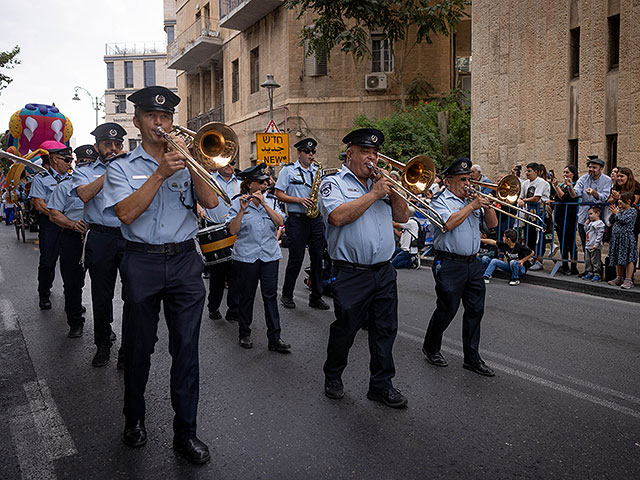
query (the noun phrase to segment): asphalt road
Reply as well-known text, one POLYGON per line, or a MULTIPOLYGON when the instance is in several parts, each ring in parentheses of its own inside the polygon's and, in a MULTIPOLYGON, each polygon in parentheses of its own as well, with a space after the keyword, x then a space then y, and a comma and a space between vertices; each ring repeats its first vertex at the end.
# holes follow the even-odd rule
MULTIPOLYGON (((367 400, 368 354, 365 331, 357 337, 344 378, 346 398, 333 402, 323 396, 322 367, 332 313, 309 309, 301 280, 295 310, 280 309, 284 339, 294 346, 289 356, 268 351, 261 302, 255 302, 254 349, 245 351, 237 345, 237 324, 203 318, 200 345, 201 375, 198 436, 210 445, 213 460, 203 467, 192 466, 173 454, 166 326, 161 326, 146 397, 149 443, 137 451, 122 445, 122 375, 113 362, 100 370, 89 366, 94 352, 91 314, 81 339, 68 339, 60 277, 55 282, 52 311, 39 311, 36 292, 37 245, 17 243, 13 228, 0 226, 0 478, 59 479, 170 478, 261 479, 386 479, 449 478, 480 479, 551 478, 574 479, 640 479, 640 317, 637 304, 528 284, 510 288, 505 280, 495 279, 489 284, 481 344, 482 357, 498 372, 495 378, 482 377, 462 369, 460 313, 446 334, 443 351, 451 365, 443 370, 427 364, 419 349, 435 300, 430 268, 398 272, 400 299, 400 332, 394 348, 397 371, 394 385, 409 397, 409 409, 397 411, 367 400)), ((85 306, 91 307, 88 284, 85 288, 85 306)))

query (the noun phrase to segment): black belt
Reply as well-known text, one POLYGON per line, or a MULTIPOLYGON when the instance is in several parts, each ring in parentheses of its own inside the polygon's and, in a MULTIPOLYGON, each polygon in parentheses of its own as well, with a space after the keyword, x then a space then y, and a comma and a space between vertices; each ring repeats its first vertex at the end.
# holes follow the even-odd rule
POLYGON ((157 245, 130 241, 127 241, 126 250, 145 253, 170 255, 174 255, 185 252, 195 250, 195 243, 193 239, 178 243, 169 243, 157 245))
POLYGON ((98 232, 102 233, 106 233, 121 237, 122 237, 121 229, 118 227, 111 227, 99 224, 98 224, 93 223, 89 224, 89 229, 98 232))
POLYGON ((447 259, 451 260, 464 262, 468 263, 472 263, 476 260, 477 256, 475 255, 470 255, 466 256, 444 251, 436 251, 434 256, 436 260, 447 259))
POLYGON ((346 268, 350 268, 358 270, 370 270, 375 271, 379 270, 389 264, 390 260, 374 264, 360 264, 339 260, 332 260, 332 265, 339 267, 346 268))
POLYGON ((78 231, 73 230, 68 228, 62 228, 62 234, 74 236, 82 236, 82 233, 78 231))
POLYGON ((306 213, 296 212, 292 212, 288 213, 288 216, 299 217, 307 217, 307 215, 306 213))

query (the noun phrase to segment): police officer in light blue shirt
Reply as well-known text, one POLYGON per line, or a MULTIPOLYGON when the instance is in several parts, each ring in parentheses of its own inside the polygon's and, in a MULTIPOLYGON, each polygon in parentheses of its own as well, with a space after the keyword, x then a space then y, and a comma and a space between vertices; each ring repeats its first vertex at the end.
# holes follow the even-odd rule
MULTIPOLYGON (((125 425, 123 440, 129 447, 139 447, 147 443, 144 393, 150 370, 150 358, 157 340, 157 326, 162 305, 169 333, 169 348, 172 359, 170 387, 172 404, 175 414, 173 422, 173 446, 177 453, 196 465, 210 460, 209 448, 196 437, 196 426, 199 386, 198 343, 200 326, 206 292, 202 279, 203 261, 195 246, 194 237, 197 231, 196 201, 204 208, 214 208, 218 202, 217 195, 187 164, 183 155, 175 149, 169 149, 163 133, 171 130, 175 108, 181 99, 166 87, 154 86, 137 91, 127 98, 135 105, 134 124, 140 132, 143 143, 131 152, 110 162, 105 175, 103 209, 114 211, 121 221, 122 234, 127 241, 125 253, 120 268, 126 312, 124 316, 123 338, 125 351, 124 407, 125 425)), ((173 142, 186 147, 181 139, 173 138, 173 142)))
POLYGON ((476 255, 480 246, 480 226, 484 219, 487 228, 497 227, 497 217, 488 200, 478 195, 469 198, 468 190, 470 177, 471 161, 464 157, 452 163, 443 173, 446 189, 431 201, 431 206, 442 218, 445 223, 446 232, 435 229, 433 243, 435 253, 432 267, 437 298, 436 308, 433 313, 427 329, 422 350, 428 362, 435 366, 446 367, 448 363, 440 351, 443 334, 455 316, 462 299, 465 311, 463 317, 463 334, 464 368, 485 376, 493 376, 495 372, 482 361, 479 353, 480 325, 484 310, 485 286, 483 277, 484 269, 482 263, 476 255))
POLYGON ((395 373, 392 351, 398 325, 397 308, 398 304, 395 268, 389 263, 395 249, 392 220, 403 224, 409 219, 408 206, 404 199, 391 189, 391 181, 381 176, 372 177, 376 170, 378 151, 384 140, 383 133, 376 129, 364 128, 353 131, 342 139, 348 147, 346 163, 338 173, 326 176, 320 187, 319 205, 326 225, 328 249, 334 268, 332 289, 336 321, 331 324, 326 359, 324 366, 326 396, 337 400, 344 396, 342 373, 346 367, 349 350, 359 329, 367 321, 369 325, 370 375, 368 398, 394 408, 405 408, 409 400, 391 384, 395 373))
MULTIPOLYGON (((113 315, 113 300, 118 270, 124 254, 125 242, 120 229, 120 222, 113 209, 103 210, 104 193, 103 188, 104 177, 109 161, 122 153, 123 143, 126 130, 117 123, 108 122, 97 126, 91 134, 95 137, 95 144, 84 146, 83 150, 76 153, 76 156, 93 157, 92 161, 76 168, 73 175, 73 189, 84 203, 84 217, 88 227, 85 249, 84 264, 91 278, 91 292, 94 328, 94 342, 97 350, 91 362, 94 367, 106 366, 109 360, 111 347, 115 339, 115 334, 112 329, 113 315)), ((124 350, 122 346, 118 352, 118 369, 124 368, 124 350)))
POLYGON ((232 255, 236 277, 241 284, 241 290, 239 294, 239 343, 241 347, 248 349, 253 347, 253 342, 250 336, 254 301, 259 281, 263 298, 269 350, 287 354, 291 347, 281 339, 280 321, 277 302, 278 264, 282 255, 276 235, 277 230, 283 223, 282 213, 278 206, 276 197, 266 193, 269 185, 269 176, 264 171, 266 164, 262 163, 237 174, 242 180, 240 195, 233 199, 229 215, 228 229, 231 234, 237 236, 232 255))
POLYGON ((50 220, 62 229, 60 237, 60 270, 64 285, 65 309, 68 324, 70 328, 68 337, 77 338, 82 336, 84 323, 82 300, 82 290, 84 286, 85 272, 81 264, 83 237, 86 227, 83 217, 84 204, 73 190, 71 178, 67 178, 56 186, 52 194, 48 205, 50 212, 50 220))
POLYGON ((59 244, 61 228, 49 220, 49 212, 48 205, 49 199, 55 187, 68 176, 68 170, 73 158, 70 148, 59 142, 52 140, 41 143, 40 147, 49 153, 42 156, 44 166, 48 166, 47 171, 39 174, 33 180, 29 196, 31 203, 40 213, 38 220, 39 230, 39 244, 40 254, 38 270, 38 282, 39 304, 40 309, 51 309, 50 292, 55 276, 55 270, 60 248, 59 244))

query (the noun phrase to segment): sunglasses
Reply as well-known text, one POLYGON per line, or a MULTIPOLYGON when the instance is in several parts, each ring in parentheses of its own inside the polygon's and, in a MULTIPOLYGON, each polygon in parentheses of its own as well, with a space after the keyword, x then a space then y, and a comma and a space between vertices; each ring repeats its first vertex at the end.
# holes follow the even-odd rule
POLYGON ((463 182, 469 181, 471 179, 468 177, 460 177, 460 180, 463 182))
POLYGON ((315 150, 307 149, 302 149, 301 151, 305 153, 306 154, 315 154, 316 152, 315 150))

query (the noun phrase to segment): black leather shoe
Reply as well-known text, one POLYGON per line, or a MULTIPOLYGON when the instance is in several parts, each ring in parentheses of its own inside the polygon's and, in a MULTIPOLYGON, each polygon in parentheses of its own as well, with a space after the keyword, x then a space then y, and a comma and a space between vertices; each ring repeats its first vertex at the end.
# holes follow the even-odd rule
POLYGON ((210 459, 210 454, 207 445, 197 438, 185 439, 178 439, 174 438, 173 443, 173 447, 175 451, 188 461, 195 464, 202 464, 208 462, 210 459))
POLYGON ((108 345, 100 345, 97 347, 97 351, 92 361, 92 366, 97 367, 101 367, 106 366, 109 360, 110 356, 110 351, 111 347, 108 345))
POLYGON ((110 336, 110 340, 111 342, 115 342, 117 338, 117 337, 114 331, 112 330, 111 329, 110 336))
POLYGON ((252 339, 248 336, 244 337, 239 338, 239 345, 245 349, 249 349, 253 348, 253 344, 252 339))
POLYGON ((343 383, 339 380, 332 380, 330 381, 325 381, 325 394, 328 398, 336 400, 342 399, 344 396, 343 383))
POLYGON ((328 310, 330 309, 329 305, 325 302, 324 302, 322 298, 318 298, 320 299, 313 299, 309 301, 309 306, 316 309, 324 310, 328 310))
POLYGON ((212 311, 209 311, 209 318, 213 320, 218 320, 222 319, 222 316, 218 309, 216 309, 212 311))
POLYGON ((123 348, 121 347, 118 351, 117 365, 116 365, 118 370, 123 370, 125 367, 125 356, 123 348))
POLYGON ((491 377, 495 376, 495 372, 483 362, 479 364, 473 364, 463 363, 463 368, 471 371, 480 375, 491 377))
POLYGON ((271 351, 275 351, 281 353, 289 353, 291 346, 280 339, 275 340, 277 341, 269 341, 268 348, 271 351))
POLYGON ((427 351, 425 347, 423 347, 422 350, 423 353, 426 357, 427 362, 435 366, 444 367, 448 366, 448 362, 440 352, 432 354, 427 351))
POLYGON ((368 391, 367 396, 368 400, 376 401, 384 404, 392 408, 403 408, 407 407, 408 403, 408 399, 398 390, 392 387, 381 392, 370 390, 368 391))
POLYGON ((147 442, 147 434, 145 425, 143 420, 127 420, 125 423, 125 427, 123 437, 123 441, 127 446, 135 448, 144 446, 147 442))
POLYGON ((71 338, 78 338, 82 336, 83 334, 83 325, 76 325, 78 326, 74 326, 70 327, 70 329, 68 333, 68 337, 71 338))
POLYGON ((281 304, 286 308, 290 309, 294 309, 296 306, 292 298, 283 295, 281 298, 281 304))
POLYGON ((42 310, 47 310, 52 308, 52 305, 49 297, 40 297, 39 304, 39 308, 42 310))

